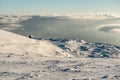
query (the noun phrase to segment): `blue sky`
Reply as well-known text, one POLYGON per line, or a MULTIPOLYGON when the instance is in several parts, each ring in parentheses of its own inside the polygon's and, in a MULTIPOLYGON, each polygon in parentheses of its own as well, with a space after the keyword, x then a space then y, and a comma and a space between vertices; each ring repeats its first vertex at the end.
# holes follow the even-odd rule
POLYGON ((0 0, 0 14, 37 14, 42 13, 40 14, 49 13, 84 13, 105 12, 118 12, 116 13, 120 12, 120 0, 0 0))

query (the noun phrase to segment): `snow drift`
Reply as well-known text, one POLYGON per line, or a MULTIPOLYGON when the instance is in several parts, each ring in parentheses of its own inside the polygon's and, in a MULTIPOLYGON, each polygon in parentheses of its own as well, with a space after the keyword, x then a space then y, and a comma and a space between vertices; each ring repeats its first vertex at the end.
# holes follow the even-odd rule
POLYGON ((38 40, 40 41, 32 39, 16 34, 2 30, 0 30, 0 52, 1 54, 8 53, 19 55, 23 55, 28 54, 34 56, 47 56, 51 57, 49 56, 54 57, 54 56, 57 57, 72 57, 72 55, 71 55, 58 47, 50 43, 49 41, 45 40, 38 40))

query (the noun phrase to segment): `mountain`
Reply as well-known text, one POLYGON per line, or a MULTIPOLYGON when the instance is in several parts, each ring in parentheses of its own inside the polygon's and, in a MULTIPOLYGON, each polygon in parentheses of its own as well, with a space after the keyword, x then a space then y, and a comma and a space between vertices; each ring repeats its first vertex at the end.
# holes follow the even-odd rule
POLYGON ((120 59, 117 57, 120 57, 120 47, 108 44, 100 43, 93 43, 87 42, 83 40, 79 40, 59 39, 53 39, 55 38, 47 39, 33 39, 2 30, 0 30, 0 80, 120 80, 120 59), (73 58, 68 58, 68 57, 72 57, 73 58), (115 57, 116 58, 111 58, 111 57, 115 57), (91 59, 94 58, 96 59, 91 59))
POLYGON ((93 43, 87 42, 83 40, 73 39, 75 40, 63 39, 57 39, 53 38, 47 39, 43 39, 37 40, 39 39, 33 39, 19 35, 17 34, 2 30, 0 30, 0 54, 10 54, 7 56, 12 55, 28 55, 32 57, 63 57, 68 57, 89 58, 119 58, 120 56, 120 46, 110 45, 112 44, 98 43, 93 43))
POLYGON ((60 48, 54 45, 50 42, 46 40, 38 40, 32 39, 16 34, 6 31, 2 30, 0 30, 0 54, 5 54, 20 55, 24 55, 22 56, 27 55, 31 55, 32 57, 37 56, 41 56, 39 57, 43 56, 56 57, 73 57, 72 55, 66 52, 60 48))
POLYGON ((110 45, 112 44, 98 43, 93 43, 87 42, 83 40, 76 40, 62 39, 49 39, 51 42, 64 50, 69 53, 75 56, 76 57, 82 57, 97 58, 115 58, 120 57, 120 46, 110 45))

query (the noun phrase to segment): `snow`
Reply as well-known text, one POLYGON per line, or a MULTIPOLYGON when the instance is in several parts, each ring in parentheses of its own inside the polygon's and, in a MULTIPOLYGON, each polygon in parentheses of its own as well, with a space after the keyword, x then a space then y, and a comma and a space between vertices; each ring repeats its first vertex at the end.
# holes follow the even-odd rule
POLYGON ((56 58, 42 57, 32 58, 26 59, 28 58, 22 58, 22 56, 17 57, 17 58, 13 56, 14 57, 4 57, 0 58, 0 80, 120 80, 120 61, 119 59, 111 58, 56 58))
POLYGON ((0 29, 0 34, 4 34, 2 35, 0 35, 0 53, 10 53, 24 55, 24 54, 28 54, 36 56, 49 56, 54 57, 52 56, 56 57, 54 56, 59 57, 72 57, 72 55, 71 55, 58 47, 52 44, 48 41, 44 40, 39 40, 41 41, 30 39, 31 38, 27 38, 23 36, 19 35, 9 32, 1 30, 0 29))
POLYGON ((120 46, 110 45, 112 44, 98 43, 93 43, 87 42, 83 40, 68 40, 66 39, 60 40, 59 39, 55 41, 50 40, 51 42, 57 45, 64 50, 73 55, 76 57, 82 57, 86 58, 84 57, 95 58, 119 58, 120 56, 120 46))
POLYGON ((0 30, 0 80, 120 80, 120 60, 119 56, 120 52, 120 47, 108 44, 98 43, 90 43, 83 40, 79 40, 59 39, 50 39, 44 40, 46 39, 37 40, 29 38, 19 35, 9 32, 2 30, 0 30), (102 53, 107 54, 104 52, 107 52, 108 57, 105 58, 102 53), (95 58, 91 58, 91 57, 87 55, 93 55, 94 57, 95 58), (98 58, 101 54, 103 57, 98 58))

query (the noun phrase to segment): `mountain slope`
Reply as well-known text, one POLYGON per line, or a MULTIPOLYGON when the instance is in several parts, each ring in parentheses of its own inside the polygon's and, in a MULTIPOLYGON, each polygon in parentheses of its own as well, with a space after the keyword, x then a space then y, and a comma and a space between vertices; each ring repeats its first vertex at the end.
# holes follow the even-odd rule
POLYGON ((48 40, 43 39, 39 40, 32 39, 19 35, 9 32, 2 30, 0 30, 0 54, 4 54, 4 53, 8 54, 25 55, 37 56, 57 57, 80 57, 97 58, 116 58, 120 57, 120 46, 118 46, 102 43, 90 43, 83 40, 77 40, 61 39, 54 39, 52 38, 48 40))
POLYGON ((2 54, 6 53, 10 53, 18 55, 22 55, 27 54, 34 56, 47 56, 51 57, 49 56, 54 57, 54 56, 58 57, 72 57, 72 55, 71 55, 58 47, 50 43, 49 41, 45 40, 40 40, 40 41, 32 39, 19 35, 9 32, 2 30, 0 30, 0 53, 2 54))

